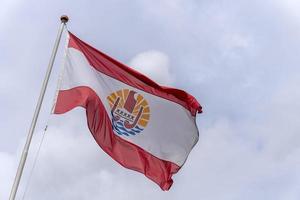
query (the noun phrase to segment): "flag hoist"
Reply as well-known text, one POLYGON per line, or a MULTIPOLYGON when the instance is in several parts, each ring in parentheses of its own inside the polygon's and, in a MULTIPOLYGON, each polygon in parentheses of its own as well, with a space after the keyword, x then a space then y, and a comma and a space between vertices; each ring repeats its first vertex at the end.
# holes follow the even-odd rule
MULTIPOLYGON (((161 190, 169 190, 173 182, 172 178, 173 174, 177 173, 184 164, 190 152, 197 142, 199 137, 196 122, 196 114, 202 112, 202 107, 192 95, 182 90, 161 86, 144 75, 123 64, 94 48, 68 31, 68 44, 66 49, 65 62, 53 108, 53 114, 64 114, 76 107, 81 107, 85 109, 88 128, 100 148, 124 167, 142 173, 148 178, 160 186, 161 190)), ((61 16, 61 23, 40 96, 26 143, 12 190, 10 200, 14 200, 37 119, 45 92, 63 29, 68 20, 67 16, 61 16)))

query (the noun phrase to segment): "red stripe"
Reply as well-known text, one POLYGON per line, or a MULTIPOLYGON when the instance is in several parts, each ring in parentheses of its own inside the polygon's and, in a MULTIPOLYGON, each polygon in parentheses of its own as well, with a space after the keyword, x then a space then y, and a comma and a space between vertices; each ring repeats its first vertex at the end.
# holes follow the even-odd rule
POLYGON ((100 99, 94 91, 88 87, 83 86, 59 91, 54 113, 57 114, 62 114, 69 111, 75 107, 80 106, 86 109, 86 113, 88 126, 94 138, 101 148, 115 160, 125 167, 142 173, 160 186, 162 190, 169 190, 173 182, 171 176, 181 168, 173 163, 168 161, 162 160, 152 155, 136 145, 129 142, 114 134, 112 127, 111 121, 100 99))
POLYGON ((193 116, 195 116, 197 112, 200 113, 202 112, 202 107, 194 97, 186 92, 178 89, 165 87, 159 85, 147 77, 136 71, 119 62, 89 45, 81 40, 71 33, 69 31, 70 38, 69 42, 68 47, 74 48, 80 51, 84 54, 91 66, 93 66, 96 70, 122 82, 126 84, 144 91, 148 93, 152 94, 179 104, 190 111, 193 116))

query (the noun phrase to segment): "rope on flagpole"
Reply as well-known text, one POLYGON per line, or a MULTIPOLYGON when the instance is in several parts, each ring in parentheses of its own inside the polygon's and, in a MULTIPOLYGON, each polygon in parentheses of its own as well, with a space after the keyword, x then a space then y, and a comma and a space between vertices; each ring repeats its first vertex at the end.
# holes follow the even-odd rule
MULTIPOLYGON (((43 132, 42 137, 39 143, 37 152, 36 153, 34 159, 33 164, 30 170, 28 179, 25 185, 25 188, 22 196, 22 200, 24 200, 29 188, 33 174, 35 168, 37 163, 38 158, 40 154, 41 148, 44 141, 44 140, 48 126, 48 122, 47 123, 43 132)), ((47 121, 49 121, 49 117, 48 119, 47 121)))
MULTIPOLYGON (((66 59, 63 59, 63 61, 61 65, 62 66, 59 75, 57 83, 57 87, 55 91, 52 107, 52 108, 48 117, 47 122, 44 129, 43 134, 38 146, 38 149, 35 155, 34 159, 33 164, 30 170, 28 179, 25 185, 25 188, 22 196, 22 200, 24 200, 29 189, 33 174, 34 170, 35 170, 40 153, 42 145, 44 141, 46 134, 46 132, 48 129, 49 122, 51 118, 51 116, 54 112, 56 102, 57 98, 61 83, 62 83, 63 76, 65 69, 65 65, 66 59)), ((64 54, 64 58, 66 57, 67 53, 68 44, 69 36, 67 36, 65 46, 64 54)), ((68 30, 67 25, 66 23, 65 25, 65 29, 68 30)))
POLYGON ((45 77, 42 86, 41 90, 35 110, 33 117, 27 137, 26 142, 23 149, 21 157, 16 174, 14 181, 9 198, 9 200, 15 200, 19 185, 23 172, 25 164, 27 159, 28 153, 32 139, 33 135, 36 125, 40 111, 44 97, 48 83, 52 69, 56 55, 60 41, 62 33, 64 29, 65 24, 68 22, 68 17, 64 15, 60 17, 61 23, 57 36, 52 52, 50 59, 45 77))

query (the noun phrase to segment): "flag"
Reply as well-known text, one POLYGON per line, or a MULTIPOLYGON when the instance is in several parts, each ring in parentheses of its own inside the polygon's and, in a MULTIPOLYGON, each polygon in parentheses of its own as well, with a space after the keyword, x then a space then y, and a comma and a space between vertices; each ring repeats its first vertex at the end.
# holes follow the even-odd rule
POLYGON ((54 106, 54 114, 63 114, 79 106, 86 110, 87 124, 92 135, 99 146, 116 161, 126 168, 140 172, 160 186, 162 190, 169 190, 173 182, 172 177, 184 164, 191 150, 198 140, 198 131, 195 120, 196 114, 202 112, 200 105, 194 97, 182 90, 161 86, 142 74, 132 69, 87 44, 69 32, 68 37, 68 46, 66 51, 64 68, 61 81, 54 106))

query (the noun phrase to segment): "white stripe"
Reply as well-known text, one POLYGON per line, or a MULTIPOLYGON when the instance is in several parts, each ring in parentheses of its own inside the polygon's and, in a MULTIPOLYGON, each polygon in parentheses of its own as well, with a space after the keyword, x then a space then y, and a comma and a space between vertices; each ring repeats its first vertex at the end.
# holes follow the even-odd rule
POLYGON ((79 86, 87 86, 93 89, 100 98, 108 114, 111 119, 110 107, 106 98, 112 93, 122 89, 128 89, 133 90, 142 95, 148 102, 150 109, 150 119, 145 129, 139 134, 132 136, 121 136, 123 139, 135 144, 158 158, 172 162, 180 166, 184 163, 189 153, 194 145, 198 140, 198 131, 196 125, 195 118, 184 108, 176 103, 170 101, 145 92, 132 87, 95 70, 88 62, 84 55, 78 50, 70 47, 67 51, 65 66, 65 70, 61 87, 62 90, 70 89, 79 86))

